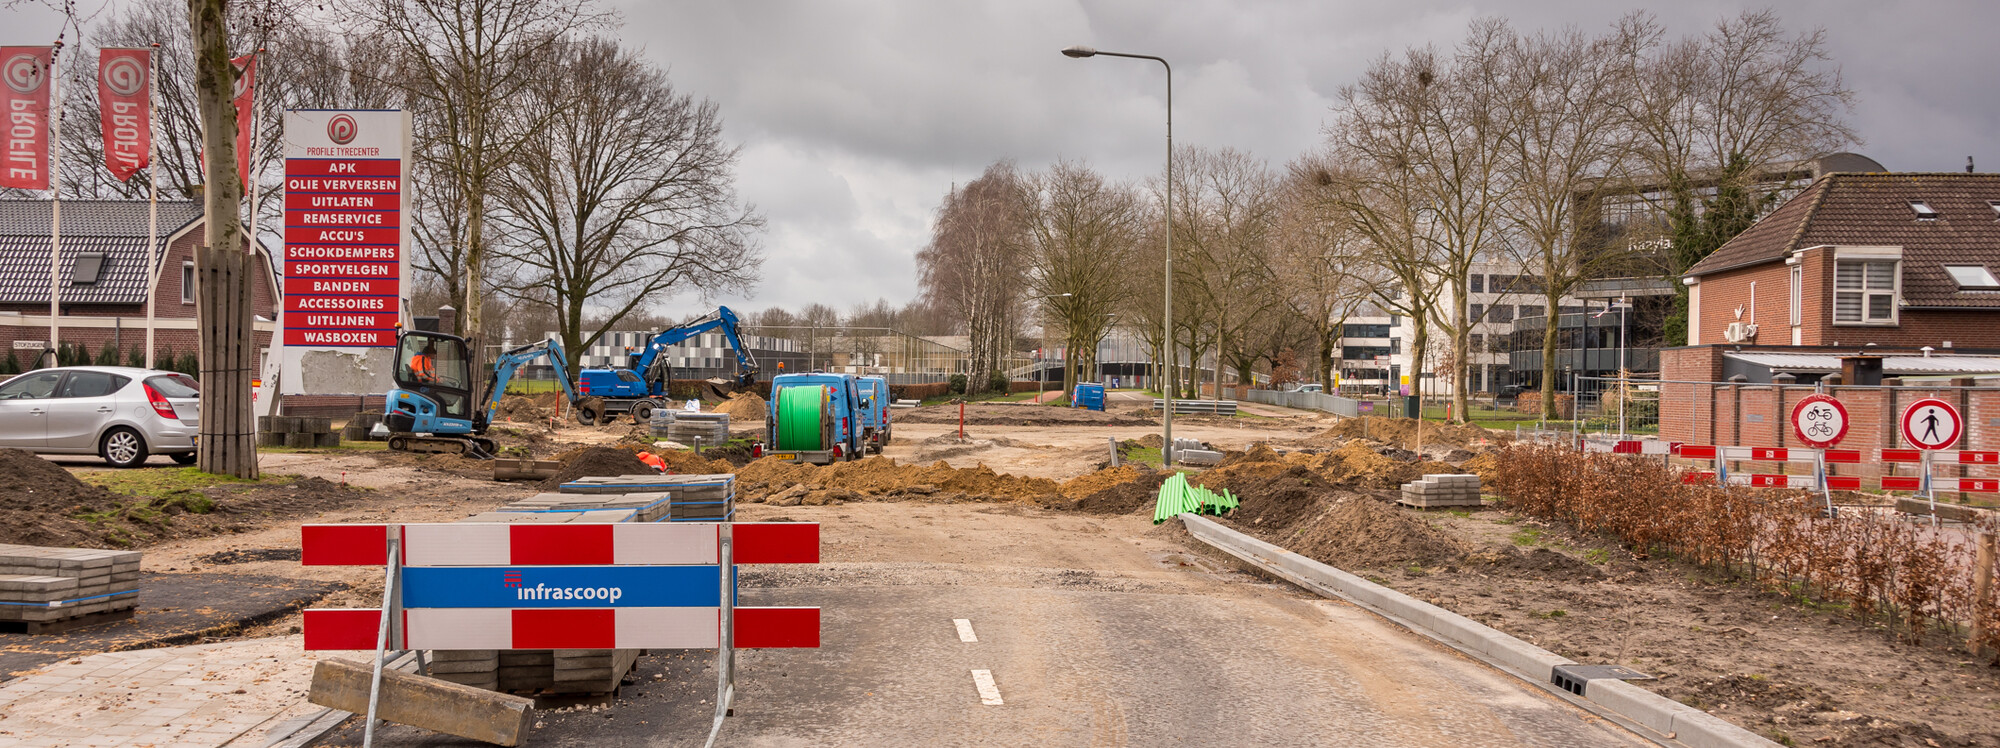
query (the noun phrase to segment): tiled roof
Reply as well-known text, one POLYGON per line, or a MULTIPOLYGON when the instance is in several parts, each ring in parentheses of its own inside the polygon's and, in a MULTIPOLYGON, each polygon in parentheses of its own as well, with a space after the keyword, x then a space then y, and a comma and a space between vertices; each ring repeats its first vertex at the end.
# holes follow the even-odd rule
MULTIPOLYGON (((66 304, 139 304, 145 302, 148 205, 145 201, 65 200, 62 204, 62 301, 66 304), (87 253, 102 253, 104 258, 96 283, 68 284, 76 260, 87 253)), ((49 298, 49 271, 51 204, 45 200, 0 200, 0 303, 46 303, 49 298)), ((200 216, 201 205, 193 201, 163 201, 159 203, 159 237, 161 242, 200 216)))
MULTIPOLYGON (((148 202, 135 200, 65 200, 61 203, 63 236, 118 236, 144 238, 148 235, 148 202)), ((0 200, 0 236, 48 236, 51 230, 52 211, 50 200, 0 200)), ((159 232, 163 238, 200 217, 203 208, 199 202, 187 200, 163 201, 159 202, 159 232)))
POLYGON ((1981 263, 2000 276, 2000 215, 1992 205, 2000 199, 2000 173, 1838 173, 1825 176, 1691 268, 1685 275, 1696 276, 1779 260, 1798 249, 1824 245, 1859 246, 1895 246, 1903 248, 1902 291, 1905 302, 1914 307, 2000 307, 2000 295, 1990 291, 1961 291, 1942 266, 1981 263), (1909 202, 1922 200, 1939 214, 1935 219, 1918 219, 1909 202))

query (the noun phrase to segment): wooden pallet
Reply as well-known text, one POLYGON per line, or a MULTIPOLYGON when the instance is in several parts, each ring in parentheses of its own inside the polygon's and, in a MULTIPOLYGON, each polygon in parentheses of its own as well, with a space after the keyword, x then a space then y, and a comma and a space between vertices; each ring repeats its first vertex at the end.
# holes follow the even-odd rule
POLYGON ((70 618, 47 621, 0 621, 0 633, 31 634, 56 634, 94 625, 132 619, 136 613, 135 606, 122 609, 103 611, 70 618))

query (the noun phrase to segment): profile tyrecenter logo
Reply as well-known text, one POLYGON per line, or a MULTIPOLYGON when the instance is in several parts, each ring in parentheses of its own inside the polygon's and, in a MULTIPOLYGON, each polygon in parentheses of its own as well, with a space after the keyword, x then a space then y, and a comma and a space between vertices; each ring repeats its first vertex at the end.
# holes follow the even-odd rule
POLYGON ((353 141, 358 133, 358 123, 348 114, 338 114, 330 120, 327 127, 327 133, 330 139, 336 144, 345 145, 353 141))
POLYGON ((0 72, 0 76, 8 87, 17 93, 26 94, 34 93, 41 88, 45 77, 43 68, 38 58, 31 54, 18 54, 7 60, 0 72))

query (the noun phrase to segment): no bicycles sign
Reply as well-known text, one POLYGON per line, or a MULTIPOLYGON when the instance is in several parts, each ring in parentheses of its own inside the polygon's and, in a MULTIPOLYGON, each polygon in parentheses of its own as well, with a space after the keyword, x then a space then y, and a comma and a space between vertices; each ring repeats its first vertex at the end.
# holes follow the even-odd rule
POLYGON ((1822 394, 1813 394, 1804 398, 1795 405, 1791 418, 1796 436, 1804 443, 1815 448, 1826 448, 1834 445, 1844 438, 1849 429, 1849 416, 1843 404, 1832 397, 1822 394))

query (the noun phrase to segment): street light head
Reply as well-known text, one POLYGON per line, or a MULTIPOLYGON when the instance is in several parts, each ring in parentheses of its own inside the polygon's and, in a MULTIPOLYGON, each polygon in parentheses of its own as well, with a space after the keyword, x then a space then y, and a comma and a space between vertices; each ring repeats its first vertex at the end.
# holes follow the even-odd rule
POLYGON ((1073 58, 1086 58, 1095 56, 1097 52, 1094 48, 1081 45, 1075 45, 1062 50, 1063 55, 1073 58))

